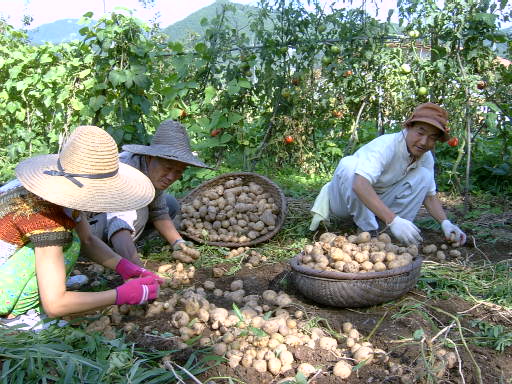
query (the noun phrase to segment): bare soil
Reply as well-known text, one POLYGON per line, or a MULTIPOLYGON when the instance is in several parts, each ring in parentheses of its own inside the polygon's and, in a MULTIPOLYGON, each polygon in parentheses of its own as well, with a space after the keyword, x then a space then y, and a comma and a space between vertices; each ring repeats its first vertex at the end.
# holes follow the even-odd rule
MULTIPOLYGON (((423 291, 413 290, 399 300, 374 307, 349 309, 322 306, 302 296, 287 279, 282 280, 283 273, 290 269, 286 262, 261 265, 255 268, 244 267, 233 276, 225 276, 214 279, 217 288, 227 289, 232 280, 243 279, 246 294, 260 294, 268 288, 284 290, 294 298, 293 310, 302 309, 309 319, 314 319, 322 326, 328 325, 335 331, 340 332, 343 322, 352 322, 363 335, 370 336, 369 341, 376 347, 387 351, 391 362, 401 365, 401 370, 397 372, 390 369, 389 363, 374 363, 356 370, 344 383, 478 383, 475 363, 479 367, 482 383, 486 384, 501 383, 512 383, 512 348, 508 346, 502 354, 491 348, 478 346, 469 340, 467 344, 475 362, 460 341, 458 327, 450 315, 458 315, 465 336, 476 330, 470 320, 481 319, 510 328, 512 324, 512 318, 509 311, 504 312, 497 306, 469 303, 458 297, 448 297, 444 299, 429 299, 423 291), (456 350, 461 356, 461 366, 446 370, 440 378, 426 374, 423 363, 431 357, 431 351, 440 347, 441 336, 431 343, 431 338, 446 327, 450 327, 448 334, 453 340, 457 340, 456 350), (425 332, 424 343, 413 339, 414 332, 421 329, 425 332), (418 305, 421 310, 413 311, 413 305, 418 305), (406 314, 404 308, 411 308, 406 314)), ((468 231, 468 244, 460 248, 463 262, 478 262, 484 260, 494 262, 512 258, 512 244, 509 219, 507 211, 501 215, 488 220, 501 220, 504 224, 502 240, 491 243, 482 242, 468 231)), ((275 377, 268 373, 262 374, 251 368, 238 367, 232 370, 225 362, 213 366, 199 377, 202 382, 217 383, 229 383, 231 377, 248 384, 277 383, 287 377, 291 379, 295 373, 290 371, 275 377)), ((174 341, 155 336, 170 331, 169 315, 163 314, 151 319, 142 318, 126 319, 137 323, 146 332, 139 332, 129 337, 140 346, 152 350, 161 350, 174 348, 174 341)), ((332 374, 332 369, 338 358, 331 353, 302 346, 292 349, 295 358, 294 369, 302 362, 308 362, 321 370, 309 383, 337 383, 342 381, 332 374)), ((422 230, 425 243, 443 244, 443 238, 438 231, 422 230)), ((207 279, 213 279, 211 268, 197 270, 193 284, 200 285, 207 279)), ((231 304, 212 295, 207 299, 217 305, 231 309, 231 304)), ((185 360, 192 350, 183 350, 175 358, 185 360)), ((160 263, 152 262, 147 266, 156 269, 160 263)), ((426 217, 426 212, 421 212, 419 217, 426 217)), ((460 213, 453 209, 452 214, 460 213)), ((355 229, 347 227, 348 232, 355 229)))

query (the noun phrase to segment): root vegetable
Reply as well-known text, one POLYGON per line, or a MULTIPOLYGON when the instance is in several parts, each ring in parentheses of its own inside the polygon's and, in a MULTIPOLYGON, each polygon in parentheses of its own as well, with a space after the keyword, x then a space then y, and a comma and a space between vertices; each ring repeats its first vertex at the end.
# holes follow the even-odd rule
POLYGON ((219 297, 223 296, 223 291, 219 289, 215 289, 213 292, 214 296, 219 297))
POLYGON ((271 290, 267 290, 262 293, 262 297, 264 301, 270 304, 274 304, 277 294, 275 291, 271 290))
POLYGON ((343 379, 350 377, 352 371, 352 367, 348 362, 344 360, 339 360, 336 364, 333 369, 333 373, 334 375, 343 379))
POLYGON ((442 251, 437 251, 436 253, 436 257, 438 261, 442 261, 441 262, 446 260, 446 256, 444 252, 442 251))
POLYGON ((347 348, 352 348, 356 343, 354 339, 349 337, 346 340, 346 344, 347 348))
POLYGON ((281 294, 277 296, 275 300, 275 304, 280 307, 284 307, 290 305, 292 302, 291 298, 286 294, 281 294))
POLYGON ((319 238, 319 241, 322 242, 327 243, 331 243, 337 236, 336 234, 328 232, 324 232, 319 238))
POLYGON ((359 263, 358 263, 355 261, 349 261, 351 262, 347 262, 344 266, 344 272, 349 273, 356 273, 359 271, 360 267, 359 263))
POLYGON ((214 290, 215 288, 215 283, 213 281, 207 280, 203 283, 204 288, 207 290, 214 290))
POLYGON ((357 329, 353 328, 348 332, 347 336, 355 340, 356 341, 358 341, 360 337, 360 335, 357 329))
POLYGON ((277 358, 274 357, 274 358, 268 360, 268 371, 274 375, 278 375, 280 372, 282 365, 281 360, 277 358))
POLYGON ((222 356, 226 353, 227 349, 227 345, 224 343, 218 343, 213 346, 213 350, 214 354, 221 356, 222 356))
POLYGON ((234 369, 235 368, 239 365, 243 357, 235 355, 231 355, 229 358, 228 363, 229 366, 234 369))
POLYGON ((182 311, 177 311, 172 315, 171 320, 171 324, 176 328, 180 328, 184 326, 189 323, 190 319, 189 315, 186 312, 182 311))
POLYGON ((426 254, 432 254, 436 252, 437 250, 437 249, 436 245, 432 244, 428 245, 423 247, 423 253, 426 254))
POLYGON ((371 240, 371 236, 369 232, 362 232, 357 236, 357 240, 356 241, 358 244, 365 243, 369 242, 371 240))
POLYGON ((317 371, 316 370, 311 364, 307 363, 303 363, 298 366, 297 371, 301 373, 307 378, 317 371))
POLYGON ((283 350, 279 355, 279 359, 280 359, 283 366, 290 365, 293 363, 294 359, 292 353, 286 350, 283 350))
POLYGON ((335 350, 337 347, 337 343, 336 339, 329 337, 321 337, 319 340, 319 346, 321 349, 330 350, 335 350))
POLYGON ((263 373, 267 371, 267 363, 265 360, 257 359, 253 361, 252 366, 255 370, 261 373, 263 373))
POLYGON ((372 361, 373 357, 373 350, 371 347, 365 346, 361 346, 354 354, 354 358, 357 363, 359 363, 365 360, 365 364, 369 364, 372 361))
POLYGON ((353 324, 349 322, 344 322, 342 326, 343 331, 346 335, 347 334, 353 329, 353 324))
POLYGON ((460 258, 461 256, 461 252, 459 250, 453 249, 449 251, 449 255, 452 257, 456 258, 460 258))
POLYGON ((373 265, 373 269, 377 272, 385 271, 386 269, 386 265, 382 262, 377 262, 373 265))

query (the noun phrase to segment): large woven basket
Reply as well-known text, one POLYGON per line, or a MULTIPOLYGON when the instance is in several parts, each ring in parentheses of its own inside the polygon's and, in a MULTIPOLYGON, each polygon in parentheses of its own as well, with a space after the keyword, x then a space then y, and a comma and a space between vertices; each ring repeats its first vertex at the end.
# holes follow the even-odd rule
MULTIPOLYGON (((227 247, 231 248, 245 246, 251 246, 268 240, 278 233, 284 223, 287 211, 287 206, 286 199, 283 192, 276 184, 266 177, 256 173, 246 172, 236 172, 232 173, 227 173, 205 182, 198 186, 182 199, 180 203, 190 203, 206 189, 209 189, 217 185, 222 184, 226 181, 232 178, 242 178, 244 185, 252 181, 258 184, 263 188, 265 192, 269 193, 274 200, 279 209, 274 229, 261 236, 244 243, 215 241, 209 241, 197 236, 191 234, 182 229, 178 229, 182 235, 197 242, 215 246, 227 247)), ((179 212, 177 220, 179 222, 181 218, 179 212)))
POLYGON ((294 285, 303 295, 316 302, 327 305, 339 307, 361 307, 379 304, 401 297, 414 287, 420 275, 421 264, 423 259, 417 256, 409 265, 399 268, 378 272, 356 273, 349 273, 330 271, 320 271, 300 264, 298 260, 300 253, 290 261, 292 272, 291 278, 294 285))

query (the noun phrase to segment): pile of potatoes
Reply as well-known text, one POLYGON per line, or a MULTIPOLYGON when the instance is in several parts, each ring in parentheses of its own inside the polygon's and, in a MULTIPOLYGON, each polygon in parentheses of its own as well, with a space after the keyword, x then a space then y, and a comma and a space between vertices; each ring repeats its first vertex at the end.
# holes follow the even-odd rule
POLYGON ((175 289, 180 287, 183 285, 189 285, 194 277, 196 270, 193 265, 185 265, 180 262, 168 264, 160 265, 157 271, 158 275, 163 278, 164 282, 160 287, 160 289, 164 289, 168 288, 175 289))
POLYGON ((215 282, 208 280, 201 286, 188 288, 180 292, 173 292, 165 299, 161 298, 146 306, 112 306, 109 313, 89 325, 88 331, 102 331, 106 334, 112 333, 112 325, 122 325, 124 331, 128 333, 139 331, 138 326, 132 322, 123 322, 123 316, 129 316, 148 319, 148 324, 141 330, 148 335, 152 334, 151 318, 164 314, 167 320, 158 319, 158 327, 163 320, 168 322, 178 348, 184 349, 191 346, 187 343, 194 339, 200 347, 211 347, 213 353, 227 358, 230 366, 234 368, 240 365, 253 368, 259 372, 268 372, 274 375, 302 372, 307 378, 317 371, 314 366, 306 362, 297 365, 291 348, 301 346, 324 350, 335 356, 338 362, 333 366, 333 374, 346 379, 352 372, 353 365, 364 361, 366 365, 376 361, 387 361, 388 357, 385 351, 374 348, 371 343, 362 341, 363 337, 351 323, 345 322, 338 338, 333 337, 322 329, 317 327, 308 327, 308 323, 303 312, 293 307, 292 299, 286 293, 268 290, 259 295, 246 295, 243 280, 234 280, 226 292, 215 287, 215 282), (230 310, 217 306, 207 299, 221 296, 237 304, 237 309, 230 310))
POLYGON ((255 267, 266 261, 267 261, 267 257, 262 255, 258 252, 254 250, 252 250, 248 247, 238 247, 240 248, 233 249, 226 255, 226 259, 237 257, 243 254, 244 258, 245 266, 250 268, 255 267))
POLYGON ((380 272, 405 266, 411 263, 414 257, 418 255, 418 249, 416 245, 412 245, 407 247, 400 247, 392 243, 390 236, 384 233, 372 238, 368 232, 362 232, 358 235, 343 236, 327 232, 320 236, 319 241, 305 246, 303 252, 299 257, 299 263, 305 266, 315 269, 325 271, 334 271, 352 273, 380 272))
MULTIPOLYGON (((450 257, 455 258, 459 258, 462 256, 461 252, 457 249, 448 249, 448 247, 445 243, 441 245, 439 251, 435 244, 430 244, 422 247, 422 252, 428 257, 435 257, 438 261, 442 262, 446 260, 446 251, 450 257)), ((456 243, 452 243, 453 247, 456 243)))
POLYGON ((246 186, 240 177, 229 179, 223 183, 212 187, 204 191, 189 203, 182 204, 181 211, 181 229, 190 235, 201 238, 205 238, 209 241, 215 242, 220 241, 225 242, 246 243, 259 237, 275 229, 279 208, 274 199, 269 193, 265 192, 263 187, 254 181, 249 181, 246 186))

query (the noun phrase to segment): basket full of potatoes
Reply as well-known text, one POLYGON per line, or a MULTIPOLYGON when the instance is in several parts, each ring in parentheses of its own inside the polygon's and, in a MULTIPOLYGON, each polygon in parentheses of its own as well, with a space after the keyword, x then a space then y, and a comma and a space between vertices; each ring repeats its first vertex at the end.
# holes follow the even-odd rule
POLYGON ((293 258, 290 262, 292 270, 292 280, 296 288, 305 296, 317 302, 328 305, 342 307, 358 307, 374 305, 395 299, 403 295, 414 287, 419 276, 422 262, 422 258, 419 254, 417 246, 402 247, 392 243, 389 234, 383 233, 373 238, 368 232, 363 232, 358 235, 343 236, 330 233, 322 234, 317 242, 305 246, 302 252, 293 258))
POLYGON ((251 246, 269 239, 277 233, 283 225, 287 210, 286 199, 280 188, 269 179, 256 173, 244 172, 240 173, 227 173, 205 182, 192 191, 181 200, 181 210, 179 217, 181 234, 197 242, 217 246, 230 247, 251 246))

